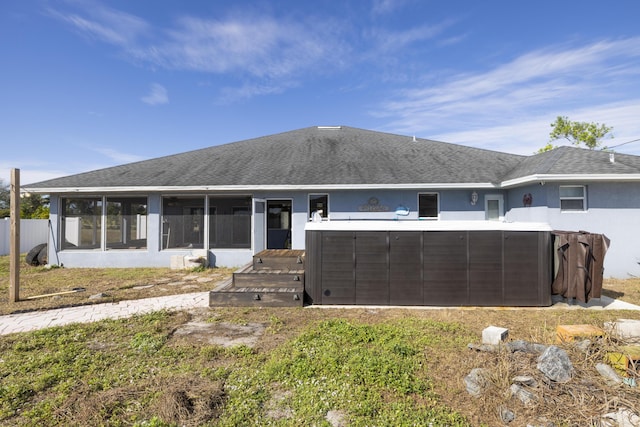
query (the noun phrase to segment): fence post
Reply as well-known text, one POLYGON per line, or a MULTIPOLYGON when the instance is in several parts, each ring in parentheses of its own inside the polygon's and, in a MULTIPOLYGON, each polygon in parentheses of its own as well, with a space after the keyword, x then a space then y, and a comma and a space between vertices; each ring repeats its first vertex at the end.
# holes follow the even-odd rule
POLYGON ((10 279, 9 302, 15 303, 19 301, 20 259, 20 170, 13 168, 11 172, 10 197, 10 279))

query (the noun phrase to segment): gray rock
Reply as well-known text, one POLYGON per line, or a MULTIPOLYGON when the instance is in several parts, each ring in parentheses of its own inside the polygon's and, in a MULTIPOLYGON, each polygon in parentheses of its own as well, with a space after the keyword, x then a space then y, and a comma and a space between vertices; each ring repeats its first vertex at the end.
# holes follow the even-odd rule
POLYGON ((92 300, 104 298, 106 298, 108 295, 104 293, 99 293, 97 294, 96 294, 89 296, 89 299, 92 300))
POLYGON ((605 381, 608 385, 613 385, 620 384, 624 381, 622 379, 612 367, 606 364, 602 363, 598 363, 596 366, 596 370, 604 377, 605 381))
POLYGON ((518 340, 507 343, 507 347, 512 353, 517 351, 532 354, 542 354, 547 348, 547 346, 540 344, 534 343, 530 343, 526 341, 522 340, 518 340))
POLYGON ((475 368, 464 378, 464 382, 468 393, 475 397, 479 397, 483 393, 486 388, 487 384, 487 378, 486 380, 487 373, 485 369, 481 368, 475 368))
POLYGON ((576 342, 575 346, 581 351, 588 354, 592 344, 592 341, 588 339, 586 339, 576 342))
POLYGON ((517 384, 512 384, 510 388, 511 395, 516 397, 526 406, 532 406, 537 401, 536 395, 517 384))
POLYGON ((516 417, 514 412, 507 408, 502 407, 501 409, 500 407, 500 416, 501 420, 505 423, 509 423, 515 420, 515 416, 516 417))
POLYGON ((573 372, 573 367, 568 355, 563 349, 553 345, 548 347, 538 359, 537 368, 549 379, 553 381, 562 383, 567 382, 571 379, 573 372))
POLYGON ((498 345, 488 344, 476 344, 470 343, 466 346, 470 349, 478 351, 494 353, 499 351, 500 347, 498 345))
POLYGON ((612 420, 614 425, 618 427, 636 427, 640 425, 640 416, 626 408, 619 408, 617 412, 606 414, 601 417, 605 419, 609 419, 612 420))

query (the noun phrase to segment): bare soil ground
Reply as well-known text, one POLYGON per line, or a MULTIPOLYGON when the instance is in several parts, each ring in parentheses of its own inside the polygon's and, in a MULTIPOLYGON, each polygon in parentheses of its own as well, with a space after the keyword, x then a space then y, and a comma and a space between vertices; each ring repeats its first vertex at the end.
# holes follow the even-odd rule
MULTIPOLYGON (((623 318, 640 319, 640 312, 598 310, 507 308, 502 309, 460 308, 439 310, 416 308, 392 309, 310 308, 301 309, 233 308, 199 310, 181 315, 171 339, 175 343, 189 343, 195 346, 226 346, 243 345, 254 348, 260 353, 266 353, 298 335, 307 326, 326 318, 344 318, 369 323, 412 317, 462 324, 481 341, 482 330, 491 325, 509 328, 509 339, 551 344, 555 343, 557 326, 568 324, 590 324, 601 326, 605 322, 623 318)), ((604 386, 593 368, 595 363, 604 360, 605 354, 615 348, 615 343, 602 341, 585 353, 569 345, 565 346, 576 366, 576 379, 571 386, 547 387, 542 391, 543 402, 529 409, 505 396, 511 378, 516 375, 533 375, 542 384, 535 367, 535 357, 524 355, 479 353, 465 348, 436 352, 425 349, 425 358, 435 390, 445 404, 465 415, 473 425, 502 426, 498 411, 506 402, 518 409, 519 419, 508 425, 520 425, 523 420, 558 419, 557 413, 564 414, 565 425, 584 425, 573 420, 588 420, 622 406, 631 407, 640 412, 640 388, 604 386), (480 399, 470 398, 462 379, 475 367, 488 367, 493 373, 491 390, 480 399)), ((201 271, 177 271, 166 269, 50 269, 23 265, 21 269, 21 302, 9 304, 7 291, 0 294, 0 314, 192 292, 207 291, 230 277, 232 269, 208 269, 201 271), (89 296, 101 293, 107 296, 93 301, 89 296), (28 299, 43 294, 59 294, 40 298, 28 299), (80 287, 85 289, 80 292, 68 292, 80 287)), ((162 387, 166 392, 157 409, 164 420, 185 420, 185 413, 196 414, 199 420, 214 419, 222 404, 223 392, 221 385, 191 378, 169 384, 137 384, 119 392, 135 394, 151 387, 162 387)), ((640 305, 640 279, 605 280, 603 295, 640 305)), ((68 401, 85 408, 104 408, 109 397, 103 395, 100 402, 82 400, 82 390, 78 390, 78 399, 68 401)), ((0 258, 0 286, 6 290, 9 284, 7 261, 0 258)), ((113 399, 121 399, 113 389, 113 399)), ((78 411, 76 407, 68 407, 69 412, 78 411)), ((190 421, 197 425, 196 419, 191 416, 190 421)))
MULTIPOLYGON (((219 282, 230 279, 233 268, 212 268, 201 270, 173 270, 166 268, 131 268, 127 269, 57 268, 33 267, 22 263, 20 274, 19 303, 9 303, 9 292, 0 292, 0 315, 29 311, 137 299, 197 292, 211 291, 219 282), (100 294, 100 298, 89 298, 100 294)), ((0 289, 9 290, 8 257, 0 257, 0 289)))

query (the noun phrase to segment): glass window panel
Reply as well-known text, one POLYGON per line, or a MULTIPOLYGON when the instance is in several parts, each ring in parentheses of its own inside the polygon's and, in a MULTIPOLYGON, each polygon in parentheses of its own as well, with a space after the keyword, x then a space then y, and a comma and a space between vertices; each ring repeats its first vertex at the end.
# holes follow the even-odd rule
POLYGON ((438 218, 438 194, 434 193, 435 194, 419 194, 419 218, 438 218))
POLYGON ((560 196, 561 198, 570 197, 577 197, 581 198, 584 197, 584 187, 580 186, 561 186, 560 189, 560 196))
POLYGON ((326 194, 313 194, 309 196, 309 217, 311 220, 315 211, 324 219, 328 219, 329 211, 328 200, 329 196, 326 194))
POLYGON ((586 187, 582 186, 560 186, 559 190, 560 198, 560 205, 561 211, 582 211, 586 210, 586 187))
POLYGON ((490 220, 499 220, 500 218, 500 205, 499 200, 495 199, 490 199, 488 200, 487 201, 487 219, 490 220))
POLYGON ((63 214, 61 221, 61 245, 62 249, 97 249, 101 247, 101 236, 102 200, 98 197, 89 197, 85 198, 62 198, 63 214))
POLYGON ((107 248, 114 249, 138 249, 147 247, 147 198, 117 198, 109 197, 106 201, 107 213, 106 228, 107 248))
POLYGON ((566 211, 583 211, 584 209, 584 204, 583 200, 577 199, 570 199, 568 200, 561 200, 561 210, 566 211))

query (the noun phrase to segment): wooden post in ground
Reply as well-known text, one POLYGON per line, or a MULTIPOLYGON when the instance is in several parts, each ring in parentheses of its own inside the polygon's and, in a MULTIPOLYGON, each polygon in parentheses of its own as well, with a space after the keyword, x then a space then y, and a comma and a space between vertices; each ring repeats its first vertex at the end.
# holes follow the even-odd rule
POLYGON ((9 302, 13 303, 19 301, 20 259, 20 173, 19 169, 11 169, 10 197, 10 279, 9 302))

